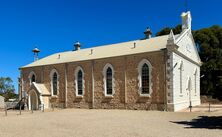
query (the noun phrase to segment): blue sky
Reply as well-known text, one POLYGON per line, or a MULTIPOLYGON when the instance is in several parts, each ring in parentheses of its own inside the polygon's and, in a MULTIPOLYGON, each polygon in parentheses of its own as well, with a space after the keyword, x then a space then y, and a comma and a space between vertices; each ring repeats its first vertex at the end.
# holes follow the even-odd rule
MULTIPOLYGON (((73 43, 78 40, 82 43, 82 48, 101 45, 121 42, 143 38, 143 32, 148 25, 152 30, 154 34, 163 28, 169 26, 171 27, 181 23, 180 13, 186 10, 184 2, 186 0, 0 0, 0 51, 1 55, 0 72, 0 76, 8 76, 12 78, 17 90, 17 77, 19 77, 19 72, 18 68, 32 62, 33 60, 33 53, 30 51, 36 46, 41 50, 40 54, 40 58, 58 52, 73 50, 73 43)), ((191 11, 193 20, 192 25, 194 30, 211 26, 215 24, 222 25, 222 21, 221 17, 222 11, 222 0, 188 0, 188 9, 191 11)))

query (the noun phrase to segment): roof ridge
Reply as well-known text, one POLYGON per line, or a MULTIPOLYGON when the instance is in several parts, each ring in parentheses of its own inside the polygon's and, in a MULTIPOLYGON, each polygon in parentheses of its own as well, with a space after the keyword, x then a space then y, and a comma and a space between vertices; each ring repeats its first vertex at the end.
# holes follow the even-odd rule
POLYGON ((113 46, 115 45, 129 43, 139 41, 153 40, 153 39, 162 37, 167 36, 169 36, 167 35, 169 34, 165 35, 149 38, 151 39, 139 39, 133 40, 122 42, 110 44, 101 45, 89 47, 87 48, 82 48, 81 50, 77 51, 70 51, 58 52, 51 55, 53 55, 58 54, 72 52, 70 53, 74 52, 77 52, 85 50, 89 50, 90 49, 91 50, 92 49, 104 47, 113 46))
POLYGON ((47 65, 54 64, 59 64, 63 63, 80 61, 89 60, 100 59, 104 58, 121 56, 135 54, 148 52, 157 51, 166 47, 168 36, 169 35, 164 35, 162 36, 155 37, 148 39, 142 39, 129 41, 125 42, 110 44, 99 46, 91 47, 83 49, 76 51, 68 51, 55 53, 47 56, 29 64, 25 66, 24 66, 20 68, 25 68, 30 67, 47 65))

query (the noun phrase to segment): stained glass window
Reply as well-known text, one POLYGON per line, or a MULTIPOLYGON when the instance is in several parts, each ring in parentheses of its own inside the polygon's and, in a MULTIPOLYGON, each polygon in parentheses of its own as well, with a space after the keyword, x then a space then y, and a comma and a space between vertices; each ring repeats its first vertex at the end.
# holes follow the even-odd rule
POLYGON ((53 88, 53 95, 57 95, 57 94, 58 88, 57 90, 58 86, 57 88, 58 82, 58 77, 56 71, 53 75, 53 80, 52 84, 53 88))
POLYGON ((81 70, 79 70, 77 78, 77 85, 78 91, 78 95, 83 95, 83 74, 81 70))
POLYGON ((31 78, 31 83, 37 81, 35 79, 35 75, 33 74, 31 78))
POLYGON ((141 81, 142 83, 142 90, 141 94, 149 94, 149 68, 147 64, 144 64, 142 67, 141 81))
POLYGON ((112 77, 113 73, 112 75, 112 70, 109 66, 106 71, 106 94, 108 95, 112 95, 112 77))

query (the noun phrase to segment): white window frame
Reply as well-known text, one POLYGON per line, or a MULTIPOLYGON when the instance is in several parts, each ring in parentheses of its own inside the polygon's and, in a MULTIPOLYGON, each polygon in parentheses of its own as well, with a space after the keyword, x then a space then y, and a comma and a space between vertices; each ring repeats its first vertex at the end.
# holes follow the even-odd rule
POLYGON ((153 86, 152 79, 152 66, 150 62, 146 59, 142 59, 138 65, 137 70, 138 68, 138 88, 139 86, 138 92, 141 97, 151 97, 152 91, 153 93, 152 86, 153 86), (149 68, 149 94, 143 94, 142 91, 142 68, 144 64, 147 64, 149 68))
POLYGON ((32 84, 31 80, 32 82, 32 77, 34 74, 35 78, 35 83, 37 78, 36 79, 36 75, 34 71, 32 71, 29 73, 28 80, 29 78, 30 87, 32 84))
POLYGON ((115 88, 114 90, 115 86, 115 77, 114 79, 115 72, 113 66, 109 63, 108 63, 104 66, 103 70, 102 74, 103 72, 103 81, 104 93, 105 97, 113 97, 113 96, 115 93, 115 88), (110 95, 111 94, 107 94, 107 84, 106 86, 107 82, 106 83, 107 78, 106 73, 108 68, 111 68, 112 72, 112 94, 110 95))
POLYGON ((195 68, 194 73, 194 92, 196 96, 197 94, 197 68, 195 68))
POLYGON ((180 65, 179 69, 180 73, 179 71, 180 77, 179 75, 180 81, 179 80, 180 83, 180 94, 183 94, 183 76, 184 66, 183 61, 180 61, 180 65))
POLYGON ((50 78, 51 82, 50 81, 51 91, 51 96, 56 97, 58 96, 59 92, 59 74, 57 70, 56 69, 52 69, 54 70, 51 70, 50 74, 50 78), (53 76, 55 72, 57 75, 57 95, 54 95, 53 92, 53 76))
POLYGON ((75 87, 76 93, 75 91, 76 97, 83 97, 85 93, 85 83, 84 76, 84 72, 82 68, 83 67, 78 66, 75 70, 75 87), (81 71, 82 71, 82 95, 79 95, 78 92, 78 72, 81 71))

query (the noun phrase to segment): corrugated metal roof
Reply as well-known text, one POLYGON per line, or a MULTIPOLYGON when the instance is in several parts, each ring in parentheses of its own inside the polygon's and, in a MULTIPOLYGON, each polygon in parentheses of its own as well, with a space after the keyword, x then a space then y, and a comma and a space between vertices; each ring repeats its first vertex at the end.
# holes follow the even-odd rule
POLYGON ((104 58, 121 56, 148 52, 162 50, 160 49, 166 48, 167 43, 168 35, 163 35, 165 36, 161 36, 148 39, 131 41, 129 42, 125 42, 116 44, 112 44, 108 45, 95 47, 73 51, 63 52, 54 54, 34 62, 23 67, 22 68, 47 65, 64 63, 71 62, 82 61, 87 60, 91 60, 104 58))

